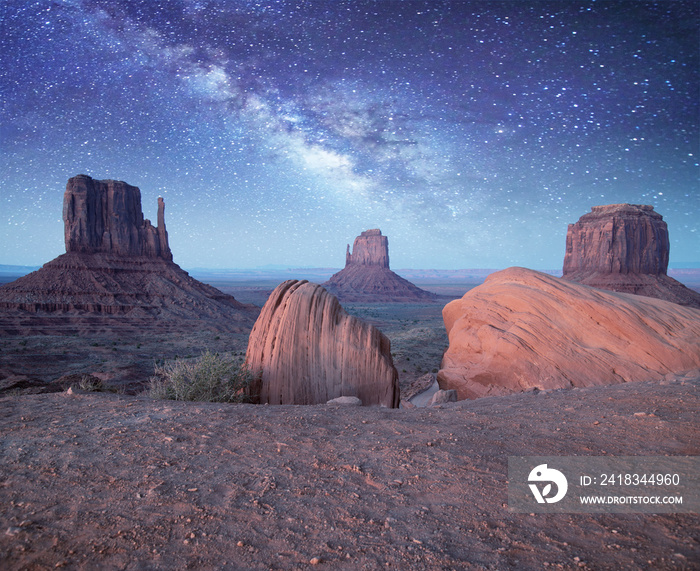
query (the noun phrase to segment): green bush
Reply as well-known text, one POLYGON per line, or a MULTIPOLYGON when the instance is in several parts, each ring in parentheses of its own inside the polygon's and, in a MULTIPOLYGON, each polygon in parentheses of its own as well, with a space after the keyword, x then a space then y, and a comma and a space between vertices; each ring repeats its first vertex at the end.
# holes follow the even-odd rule
POLYGON ((231 356, 221 355, 207 351, 201 357, 191 360, 177 359, 155 366, 155 375, 151 378, 149 394, 152 398, 191 401, 225 402, 230 403, 253 402, 257 399, 254 389, 254 376, 231 356))

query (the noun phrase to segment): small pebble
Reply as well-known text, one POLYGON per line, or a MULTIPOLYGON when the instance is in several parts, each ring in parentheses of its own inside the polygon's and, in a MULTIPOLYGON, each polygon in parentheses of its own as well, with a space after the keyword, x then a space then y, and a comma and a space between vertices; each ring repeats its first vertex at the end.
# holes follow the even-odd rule
POLYGON ((322 561, 323 560, 319 557, 315 557, 310 560, 310 564, 313 565, 317 565, 321 563, 322 561))

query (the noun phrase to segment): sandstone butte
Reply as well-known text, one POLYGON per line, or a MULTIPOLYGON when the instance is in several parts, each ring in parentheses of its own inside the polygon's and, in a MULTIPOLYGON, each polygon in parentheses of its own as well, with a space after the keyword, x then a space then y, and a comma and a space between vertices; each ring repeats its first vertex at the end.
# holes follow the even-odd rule
POLYGON ((322 285, 331 293, 343 301, 378 302, 418 302, 436 300, 436 295, 421 289, 392 271, 389 266, 388 238, 382 235, 380 229, 372 229, 363 232, 354 240, 352 254, 348 243, 346 251, 346 264, 344 269, 334 275, 322 285))
POLYGON ((373 326, 347 314, 336 298, 319 285, 302 280, 288 280, 279 285, 272 293, 263 307, 250 335, 245 363, 260 379, 260 402, 271 404, 320 404, 341 396, 358 397, 364 405, 399 406, 398 374, 393 364, 388 338, 373 326))
POLYGON ((545 390, 663 379, 664 375, 700 368, 700 310, 661 300, 629 294, 610 292, 574 283, 524 268, 510 268, 490 275, 483 284, 467 292, 461 299, 450 302, 443 310, 443 318, 449 338, 449 347, 444 355, 438 377, 440 389, 456 389, 460 400, 524 391, 535 388, 545 390))
POLYGON ((603 289, 657 298, 700 309, 700 295, 667 275, 670 250, 668 228, 662 216, 649 205, 615 204, 593 207, 591 212, 584 215, 575 223, 568 226, 563 272, 564 279, 603 289))
POLYGON ((85 175, 79 175, 68 180, 64 195, 63 214, 66 253, 45 264, 42 268, 0 288, 0 332, 11 334, 52 333, 73 333, 108 327, 180 327, 184 321, 197 320, 197 327, 231 331, 245 331, 252 325, 257 311, 251 306, 241 304, 231 296, 194 279, 173 262, 164 217, 165 204, 162 198, 158 199, 157 228, 142 214, 140 189, 120 181, 109 180, 99 181, 85 175))

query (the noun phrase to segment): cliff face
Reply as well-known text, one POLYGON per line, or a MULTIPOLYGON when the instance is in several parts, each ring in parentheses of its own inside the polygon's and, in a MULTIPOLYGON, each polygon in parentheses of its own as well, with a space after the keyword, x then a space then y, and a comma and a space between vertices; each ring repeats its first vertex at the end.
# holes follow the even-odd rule
POLYGON ((350 245, 347 246, 346 259, 346 267, 352 265, 363 265, 376 266, 389 269, 388 238, 382 235, 380 229, 372 229, 363 232, 354 240, 352 254, 350 251, 350 245))
POLYGON ((436 295, 419 288, 407 280, 399 276, 389 268, 388 238, 382 235, 379 229, 363 231, 354 241, 352 253, 348 244, 346 255, 346 267, 334 275, 322 285, 331 293, 344 301, 383 302, 405 302, 428 301, 436 299, 436 295))
POLYGON ((636 273, 658 275, 667 273, 669 254, 669 238, 667 225, 660 214, 654 212, 653 206, 625 204, 594 206, 591 212, 581 217, 578 222, 569 225, 566 240, 566 252, 564 262, 564 276, 570 279, 575 276, 593 273, 623 274, 636 273))
POLYGON ((616 204, 593 207, 591 212, 583 216, 574 224, 569 224, 566 240, 566 250, 563 269, 563 279, 603 289, 653 297, 700 309, 700 295, 667 275, 670 248, 668 228, 661 215, 648 205, 616 204))
POLYGON ((524 268, 510 268, 490 275, 485 283, 467 292, 462 299, 449 302, 442 311, 450 346, 444 356, 437 378, 441 389, 456 389, 460 399, 520 392, 533 388, 552 389, 663 379, 665 375, 700 367, 700 311, 660 300, 628 294, 608 292, 570 282, 524 268))
POLYGON ((357 396, 364 405, 380 405, 397 408, 399 399, 398 376, 390 352, 390 342, 378 329, 346 313, 337 300, 319 285, 305 281, 289 280, 279 285, 271 294, 254 326, 249 339, 246 361, 251 370, 260 375, 260 402, 271 404, 320 404, 341 396, 357 396))
POLYGON ((63 215, 66 253, 107 253, 125 256, 144 256, 172 261, 164 218, 164 203, 161 197, 158 201, 158 227, 153 227, 150 221, 144 218, 141 208, 141 197, 139 188, 120 181, 109 180, 99 181, 85 175, 79 175, 68 180, 64 196, 63 215))

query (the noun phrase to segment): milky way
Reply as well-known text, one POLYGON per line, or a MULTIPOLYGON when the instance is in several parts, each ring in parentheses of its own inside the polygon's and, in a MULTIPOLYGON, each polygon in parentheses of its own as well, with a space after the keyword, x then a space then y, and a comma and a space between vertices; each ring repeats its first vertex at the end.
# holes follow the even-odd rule
POLYGON ((700 261, 700 193, 698 187, 699 10, 697 2, 507 1, 250 1, 238 0, 122 1, 68 0, 29 2, 10 0, 0 6, 1 168, 0 207, 0 264, 41 264, 63 252, 62 196, 67 178, 79 174, 122 180, 141 188, 145 216, 155 218, 156 196, 163 195, 174 260, 184 267, 343 266, 346 244, 363 230, 379 227, 389 237, 392 268, 495 268, 517 265, 554 270, 562 265, 567 227, 595 205, 625 202, 653 205, 669 224, 672 265, 700 261))

